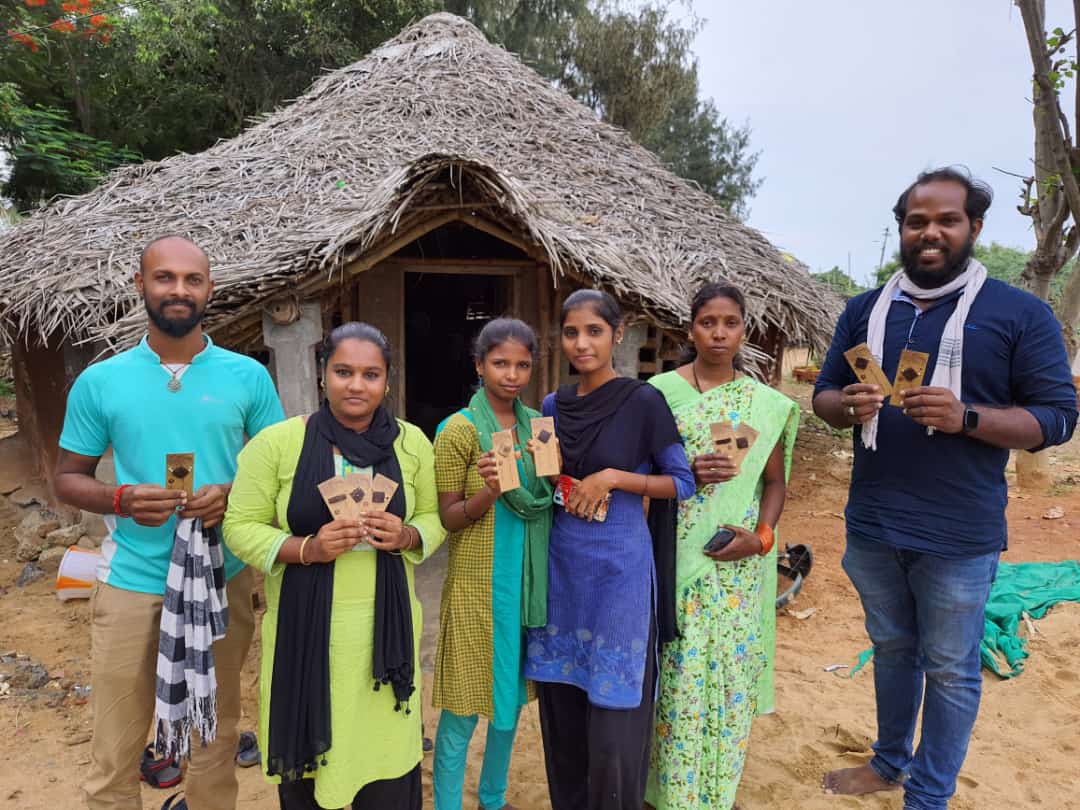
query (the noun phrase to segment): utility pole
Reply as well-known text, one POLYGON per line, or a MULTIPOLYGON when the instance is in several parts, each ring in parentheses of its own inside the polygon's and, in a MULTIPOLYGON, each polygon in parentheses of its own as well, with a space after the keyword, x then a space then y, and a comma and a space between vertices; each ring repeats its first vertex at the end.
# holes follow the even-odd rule
POLYGON ((884 257, 886 252, 886 248, 889 235, 889 227, 885 226, 883 233, 883 237, 878 268, 879 274, 882 269, 884 264, 884 257))

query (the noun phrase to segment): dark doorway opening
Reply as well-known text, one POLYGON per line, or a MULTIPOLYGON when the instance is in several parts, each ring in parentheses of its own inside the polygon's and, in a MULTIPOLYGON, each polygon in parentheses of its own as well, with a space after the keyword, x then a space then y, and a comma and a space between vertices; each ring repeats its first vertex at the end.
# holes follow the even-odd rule
POLYGON ((510 304, 511 276, 437 273, 405 273, 406 411, 408 420, 421 428, 430 437, 434 436, 435 429, 444 418, 468 403, 476 383, 475 365, 472 359, 472 344, 477 334, 488 321, 507 312, 510 304))

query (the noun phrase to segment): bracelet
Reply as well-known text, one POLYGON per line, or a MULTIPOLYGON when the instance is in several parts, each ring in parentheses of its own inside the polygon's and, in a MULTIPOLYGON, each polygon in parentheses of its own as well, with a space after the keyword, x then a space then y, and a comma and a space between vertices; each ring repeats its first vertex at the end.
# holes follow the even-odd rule
POLYGON ((773 547, 775 542, 775 537, 773 528, 764 523, 759 524, 755 532, 762 544, 761 557, 769 554, 773 547))
POLYGON ((467 510, 468 497, 462 499, 462 510, 463 514, 470 524, 475 524, 478 520, 471 517, 467 510))
POLYGON ((402 556, 407 552, 413 550, 418 545, 422 545, 422 537, 418 529, 413 526, 406 525, 404 528, 411 529, 415 534, 417 543, 416 541, 415 546, 411 538, 409 544, 405 549, 391 551, 390 553, 396 556, 402 556))
POLYGON ((641 492, 642 497, 648 497, 648 494, 650 475, 646 473, 645 477, 645 481, 642 493, 641 492))
POLYGON ((129 484, 119 486, 115 491, 113 498, 113 512, 116 515, 125 519, 131 516, 121 511, 121 500, 123 492, 132 486, 129 484))
POLYGON ((312 564, 304 560, 304 554, 305 548, 308 542, 316 536, 314 534, 310 534, 305 536, 301 543, 299 551, 299 560, 302 565, 306 566, 312 564))

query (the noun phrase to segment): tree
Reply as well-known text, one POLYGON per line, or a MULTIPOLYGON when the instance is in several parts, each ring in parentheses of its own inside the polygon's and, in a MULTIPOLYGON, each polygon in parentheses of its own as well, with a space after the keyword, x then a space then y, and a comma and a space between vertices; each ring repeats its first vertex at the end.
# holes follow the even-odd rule
POLYGON ((863 287, 859 285, 836 265, 828 271, 810 274, 814 279, 828 286, 837 294, 846 300, 866 291, 863 287))
MULTIPOLYGON (((1077 89, 1071 120, 1063 108, 1061 95, 1066 79, 1075 78, 1077 71, 1077 27, 1080 23, 1080 2, 1074 0, 1072 30, 1068 32, 1059 27, 1047 33, 1045 0, 1014 0, 1020 10, 1033 68, 1034 174, 1024 180, 1023 203, 1018 210, 1031 218, 1036 238, 1036 249, 1031 255, 1023 274, 1025 285, 1042 299, 1048 300, 1052 284, 1076 255, 1080 244, 1080 155, 1072 131, 1080 121, 1080 85, 1077 89)), ((1080 322, 1080 273, 1074 272, 1063 286, 1056 313, 1063 326, 1071 355, 1077 350, 1076 332, 1080 322)))
POLYGON ((701 100, 697 64, 691 45, 701 26, 698 20, 686 25, 670 18, 668 3, 648 3, 634 10, 609 0, 600 0, 576 21, 570 58, 556 79, 571 95, 592 107, 604 120, 623 128, 682 177, 694 181, 736 217, 746 216, 749 202, 761 183, 752 176, 759 155, 749 150, 750 127, 734 128, 722 117, 711 100, 701 100))
MULTIPOLYGON (((491 37, 595 110, 605 120, 622 127, 680 175, 694 181, 737 216, 744 216, 760 181, 752 177, 758 156, 750 150, 750 128, 729 125, 711 101, 700 100, 697 67, 690 47, 699 24, 684 25, 670 15, 667 0, 647 0, 645 5, 624 6, 619 0, 225 0, 157 0, 121 6, 101 0, 9 0, 0 12, 0 30, 8 30, 7 52, 0 62, 0 81, 17 85, 27 108, 60 111, 70 120, 72 130, 156 160, 178 152, 196 152, 240 132, 250 121, 303 92, 324 71, 356 61, 414 19, 442 8, 467 17, 491 37)), ((16 198, 23 200, 65 192, 65 184, 40 184, 19 191, 25 175, 13 179, 16 198)))
POLYGON ((8 154, 12 163, 9 176, 0 188, 0 193, 10 198, 17 207, 24 210, 31 208, 58 194, 76 195, 91 190, 108 171, 122 164, 140 160, 140 155, 129 150, 116 148, 111 142, 97 139, 77 131, 68 115, 61 109, 39 107, 32 109, 22 104, 17 88, 10 84, 0 84, 0 144, 8 154))

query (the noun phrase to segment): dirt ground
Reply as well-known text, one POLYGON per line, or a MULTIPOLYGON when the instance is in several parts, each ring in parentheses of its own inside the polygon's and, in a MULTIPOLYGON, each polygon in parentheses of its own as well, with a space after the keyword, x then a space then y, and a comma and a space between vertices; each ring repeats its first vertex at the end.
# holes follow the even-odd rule
MULTIPOLYGON (((813 572, 796 602, 779 617, 777 653, 777 713, 757 720, 738 802, 744 810, 797 807, 806 810, 833 808, 899 809, 903 804, 898 794, 859 798, 823 796, 819 784, 825 770, 866 762, 875 730, 870 667, 851 679, 823 671, 827 665, 852 663, 868 645, 858 599, 839 565, 843 546, 843 510, 850 464, 850 437, 836 436, 809 415, 809 387, 797 386, 788 391, 800 399, 804 413, 787 508, 779 530, 784 542, 811 544, 816 559, 813 572)), ((18 652, 42 662, 52 675, 46 687, 0 699, 0 809, 40 810, 81 805, 78 789, 88 765, 89 709, 76 688, 89 680, 87 602, 59 603, 47 578, 20 589, 13 584, 23 565, 15 562, 11 523, 19 515, 5 500, 0 498, 0 654, 18 652)), ((1074 807, 1080 757, 1080 677, 1075 662, 1080 643, 1080 604, 1060 605, 1037 624, 1025 673, 1009 681, 985 674, 982 708, 952 810, 1074 807)), ((1049 454, 1055 485, 1048 496, 1013 493, 1009 503, 1010 547, 1006 561, 1055 561, 1080 558, 1080 439, 1049 454), (1052 521, 1042 517, 1052 506, 1061 506, 1066 516, 1052 521)), ((524 711, 506 799, 521 810, 549 809, 536 705, 524 711)), ((423 566, 418 581, 425 612, 423 668, 428 682, 433 659, 439 592, 446 561, 441 554, 423 566)), ((240 771, 240 808, 276 808, 275 794, 254 769, 240 771)), ((256 643, 244 674, 246 728, 253 728, 256 711, 256 643)), ((483 727, 475 736, 464 806, 475 807, 483 727)), ((144 807, 157 808, 168 794, 143 787, 144 807)), ((426 802, 430 805, 430 754, 424 761, 426 802)), ((427 731, 433 737, 435 714, 425 706, 427 731)))

